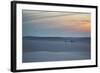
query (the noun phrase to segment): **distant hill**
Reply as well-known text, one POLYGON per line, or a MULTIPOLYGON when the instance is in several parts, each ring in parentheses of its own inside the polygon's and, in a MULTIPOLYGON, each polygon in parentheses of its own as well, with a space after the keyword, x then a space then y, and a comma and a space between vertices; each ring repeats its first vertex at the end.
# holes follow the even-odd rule
POLYGON ((90 39, 90 37, 40 37, 36 36, 38 37, 34 36, 24 36, 23 39, 38 40, 64 40, 62 41, 67 40, 74 40, 72 41, 79 40, 83 40, 90 39))

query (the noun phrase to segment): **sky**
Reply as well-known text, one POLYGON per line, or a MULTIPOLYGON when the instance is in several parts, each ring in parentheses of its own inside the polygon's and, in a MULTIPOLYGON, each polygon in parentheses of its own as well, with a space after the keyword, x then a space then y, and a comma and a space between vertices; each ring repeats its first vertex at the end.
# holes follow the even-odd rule
POLYGON ((76 12, 66 12, 62 11, 64 12, 58 11, 60 12, 52 11, 43 11, 27 10, 22 10, 22 28, 23 36, 32 36, 47 37, 90 37, 91 33, 91 15, 90 13, 76 12))

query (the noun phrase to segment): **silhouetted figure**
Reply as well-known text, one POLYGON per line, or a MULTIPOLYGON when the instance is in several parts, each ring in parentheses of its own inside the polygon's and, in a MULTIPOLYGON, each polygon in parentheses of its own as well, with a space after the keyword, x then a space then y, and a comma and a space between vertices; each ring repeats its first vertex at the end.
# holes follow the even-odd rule
POLYGON ((70 45, 71 48, 71 46, 74 41, 72 40, 64 40, 65 44, 65 48, 67 48, 70 46, 67 47, 67 45, 70 45), (67 44, 68 43, 70 44, 67 44))

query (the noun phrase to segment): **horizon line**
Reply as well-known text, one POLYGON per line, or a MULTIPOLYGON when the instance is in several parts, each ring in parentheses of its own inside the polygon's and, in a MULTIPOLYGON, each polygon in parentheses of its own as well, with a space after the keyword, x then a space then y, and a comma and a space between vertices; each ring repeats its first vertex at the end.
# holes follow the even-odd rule
MULTIPOLYGON (((23 36, 23 37, 53 37, 53 36, 23 36)), ((59 36, 54 36, 54 37, 59 37, 59 36)), ((91 37, 91 36, 86 36, 86 37, 91 37)), ((71 36, 72 38, 73 36, 71 36)), ((82 37, 81 35, 80 37, 82 37)), ((61 36, 60 36, 61 37, 61 36)), ((63 37, 63 36, 62 37, 63 37)), ((75 36, 76 37, 76 36, 75 36)), ((78 36, 77 36, 78 37, 78 36)))

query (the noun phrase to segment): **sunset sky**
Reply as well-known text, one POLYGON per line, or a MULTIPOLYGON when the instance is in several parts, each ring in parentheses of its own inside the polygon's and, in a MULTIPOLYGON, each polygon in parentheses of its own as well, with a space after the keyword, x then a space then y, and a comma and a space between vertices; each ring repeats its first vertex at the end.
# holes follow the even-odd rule
POLYGON ((22 27, 23 31, 23 36, 34 36, 49 37, 90 37, 91 23, 90 24, 91 20, 91 15, 90 13, 74 12, 62 12, 46 11, 39 11, 27 10, 23 10, 22 13, 22 17, 23 23, 22 27))

